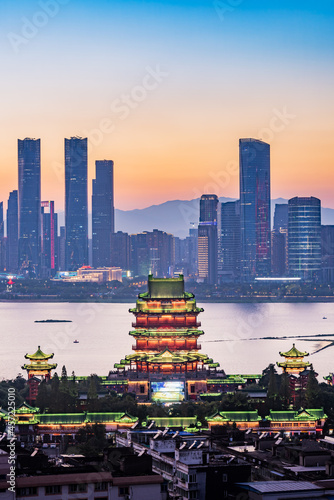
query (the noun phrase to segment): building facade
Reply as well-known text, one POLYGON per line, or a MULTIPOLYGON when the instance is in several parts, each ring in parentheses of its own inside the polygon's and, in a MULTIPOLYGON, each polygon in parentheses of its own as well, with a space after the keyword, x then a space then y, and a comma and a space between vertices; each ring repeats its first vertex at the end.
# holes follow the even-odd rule
POLYGON ((40 263, 41 213, 41 174, 40 151, 40 139, 33 139, 18 140, 18 212, 19 216, 18 220, 19 242, 19 265, 20 271, 31 276, 38 276, 40 263))
POLYGON ((109 160, 96 161, 96 177, 93 181, 92 208, 92 257, 93 267, 111 266, 111 238, 114 231, 114 190, 113 161, 109 160))
POLYGON ((53 277, 58 270, 58 217, 54 209, 54 201, 42 201, 41 204, 41 246, 41 275, 44 277, 53 277))
POLYGON ((241 276, 243 281, 251 281, 256 277, 269 277, 271 270, 271 240, 270 199, 270 145, 259 140, 253 139, 240 139, 239 144, 240 179, 240 209, 241 231, 241 276))
POLYGON ((219 257, 218 270, 220 281, 237 281, 240 277, 240 200, 233 202, 222 203, 221 208, 219 249, 219 257))
POLYGON ((66 250, 65 254, 66 264, 66 270, 75 270, 84 265, 88 265, 88 215, 87 180, 87 138, 73 137, 69 139, 65 139, 65 216, 66 238, 66 250))
POLYGON ((198 276, 200 280, 208 283, 209 284, 216 284, 218 281, 218 234, 217 230, 218 206, 218 199, 217 195, 211 194, 205 194, 201 196, 200 203, 200 214, 198 230, 198 276))
POLYGON ((15 190, 10 193, 7 208, 7 240, 6 251, 7 255, 6 260, 6 267, 7 271, 15 273, 18 271, 18 192, 19 191, 15 190))
POLYGON ((299 277, 307 281, 316 281, 320 279, 321 267, 321 204, 320 200, 314 197, 295 197, 289 200, 288 247, 289 275, 295 277, 299 277))

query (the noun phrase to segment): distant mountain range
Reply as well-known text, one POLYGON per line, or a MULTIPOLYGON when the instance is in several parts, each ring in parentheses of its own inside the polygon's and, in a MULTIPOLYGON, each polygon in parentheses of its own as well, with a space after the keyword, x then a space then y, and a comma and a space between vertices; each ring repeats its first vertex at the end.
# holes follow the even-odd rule
MULTIPOLYGON (((181 238, 188 236, 189 232, 190 223, 198 223, 199 217, 199 198, 191 200, 176 200, 170 201, 157 205, 153 205, 143 209, 136 209, 127 211, 116 209, 115 213, 116 231, 122 231, 130 234, 157 229, 165 231, 181 238)), ((334 225, 334 209, 328 208, 322 208, 322 224, 327 225, 334 225)), ((274 214, 275 204, 287 203, 288 199, 278 198, 271 201, 271 211, 272 219, 274 214)), ((64 212, 59 212, 59 224, 64 226, 64 212)), ((223 197, 219 201, 224 202, 234 201, 236 199, 223 197)), ((90 215, 89 233, 91 238, 91 213, 90 215)))
MULTIPOLYGON (((116 209, 116 230, 127 232, 131 234, 144 231, 151 231, 154 229, 159 229, 167 232, 182 238, 188 236, 190 224, 192 222, 198 223, 199 217, 199 198, 191 200, 175 200, 152 206, 142 209, 138 209, 126 211, 116 209)), ((328 208, 322 208, 322 224, 327 225, 334 224, 334 209, 328 208)), ((271 201, 271 209, 272 219, 274 214, 275 204, 289 203, 287 199, 279 198, 271 201)), ((236 199, 223 197, 219 201, 224 202, 234 201, 236 199)))

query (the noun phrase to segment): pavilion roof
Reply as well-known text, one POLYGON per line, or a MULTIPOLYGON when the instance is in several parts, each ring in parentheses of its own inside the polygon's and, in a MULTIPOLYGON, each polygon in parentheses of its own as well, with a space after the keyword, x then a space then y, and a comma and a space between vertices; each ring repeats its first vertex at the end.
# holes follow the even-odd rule
POLYGON ((222 412, 217 412, 213 415, 209 417, 206 417, 206 420, 212 422, 212 421, 221 422, 256 422, 261 420, 261 417, 259 416, 257 411, 220 411, 222 412))
POLYGON ((289 351, 285 352, 279 352, 280 355, 284 357, 302 357, 309 356, 309 353, 300 351, 296 348, 294 342, 292 347, 289 351))
POLYGON ((198 330, 194 328, 178 328, 180 329, 156 328, 149 329, 142 328, 138 328, 128 333, 132 336, 145 337, 174 337, 195 336, 199 336, 204 334, 204 330, 198 330))
MULTIPOLYGON (((197 361, 201 361, 204 363, 213 363, 213 360, 206 355, 205 354, 201 354, 195 351, 190 351, 186 353, 174 353, 167 348, 162 351, 158 353, 137 353, 126 356, 126 361, 145 361, 151 363, 184 363, 197 361)), ((121 359, 121 364, 123 364, 122 361, 121 359)))
POLYGON ((270 414, 267 418, 268 420, 277 421, 304 421, 317 420, 328 417, 325 414, 323 409, 301 409, 298 411, 293 410, 283 411, 278 411, 270 410, 270 414))
POLYGON ((39 408, 30 406, 28 403, 24 402, 20 405, 20 406, 16 408, 15 413, 18 414, 24 414, 35 413, 39 413, 39 408))
POLYGON ((50 364, 46 362, 44 363, 40 363, 24 364, 21 368, 30 371, 28 370, 48 371, 56 368, 57 366, 57 364, 50 364))
POLYGON ((28 352, 25 356, 26 359, 39 360, 46 360, 52 358, 53 358, 54 354, 55 353, 47 354, 41 351, 40 347, 39 345, 37 351, 33 354, 28 354, 28 352))

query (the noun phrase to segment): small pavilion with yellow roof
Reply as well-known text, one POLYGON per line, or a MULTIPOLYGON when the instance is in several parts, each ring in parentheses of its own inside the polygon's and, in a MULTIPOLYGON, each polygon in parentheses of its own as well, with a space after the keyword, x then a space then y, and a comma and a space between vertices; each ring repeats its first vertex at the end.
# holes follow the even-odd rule
POLYGON ((295 347, 294 343, 292 347, 288 352, 279 352, 280 356, 284 357, 285 361, 277 363, 277 366, 281 367, 283 371, 289 374, 293 374, 298 375, 307 368, 311 366, 309 362, 303 360, 304 356, 309 356, 309 353, 300 351, 295 347))
POLYGON ((40 346, 39 345, 37 351, 33 354, 26 354, 25 358, 30 360, 30 364, 25 364, 21 367, 28 372, 29 396, 29 402, 35 401, 37 396, 39 383, 43 380, 49 381, 51 377, 51 370, 56 369, 57 364, 49 363, 49 359, 52 359, 55 353, 47 354, 41 351, 40 346))

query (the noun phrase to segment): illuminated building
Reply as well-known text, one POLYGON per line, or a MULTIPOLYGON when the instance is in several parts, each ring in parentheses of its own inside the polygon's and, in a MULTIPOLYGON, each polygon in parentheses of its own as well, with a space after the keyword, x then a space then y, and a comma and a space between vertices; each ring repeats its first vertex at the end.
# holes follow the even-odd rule
POLYGON ((172 271, 172 267, 174 264, 174 235, 155 229, 151 232, 144 232, 136 234, 132 234, 130 237, 131 241, 131 269, 135 276, 146 276, 147 274, 151 274, 156 277, 157 276, 167 277, 173 275, 172 271))
POLYGON ((322 261, 322 278, 323 282, 328 283, 334 283, 334 225, 321 225, 321 239, 322 261))
POLYGON ((25 364, 21 367, 28 372, 29 396, 29 402, 35 401, 37 396, 39 383, 43 380, 49 381, 51 377, 51 371, 57 367, 57 364, 53 364, 48 362, 48 360, 53 358, 54 354, 44 354, 41 350, 39 345, 37 351, 33 354, 26 354, 25 358, 30 360, 30 364, 25 364))
POLYGON ((6 261, 6 271, 16 273, 18 270, 18 192, 19 191, 15 190, 10 193, 7 208, 7 241, 6 250, 7 254, 6 261))
POLYGON ((88 265, 88 215, 87 180, 87 138, 73 137, 69 139, 65 139, 65 210, 66 244, 65 252, 66 264, 66 270, 74 270, 84 265, 88 265))
POLYGON ((241 274, 243 281, 251 281, 257 276, 261 276, 265 277, 270 275, 271 261, 271 234, 270 230, 271 226, 270 215, 270 145, 259 140, 253 139, 239 139, 239 146, 240 178, 240 209, 241 231, 241 274))
POLYGON ((93 179, 92 210, 92 261, 94 267, 110 266, 112 264, 111 259, 111 237, 114 232, 114 180, 113 171, 114 163, 110 160, 95 161, 96 169, 96 179, 93 179))
POLYGON ((257 431, 260 425, 261 417, 259 416, 257 411, 224 411, 220 412, 217 412, 213 415, 209 417, 205 417, 208 423, 209 429, 216 425, 230 425, 235 424, 239 430, 246 430, 251 429, 257 431))
POLYGON ((18 209, 19 217, 18 221, 19 227, 19 266, 21 271, 31 275, 38 275, 40 263, 40 242, 41 220, 41 174, 40 151, 40 139, 31 139, 27 138, 23 140, 18 140, 18 209))
POLYGON ((127 356, 114 366, 121 376, 128 379, 128 391, 136 393, 139 399, 178 401, 191 397, 196 398, 199 393, 206 392, 207 388, 206 380, 219 365, 206 355, 199 352, 201 347, 198 343, 198 339, 204 332, 199 330, 200 324, 197 319, 198 314, 204 310, 197 307, 194 294, 184 292, 184 280, 182 274, 177 278, 164 279, 160 278, 154 278, 150 275, 148 279, 148 292, 139 294, 136 307, 129 311, 135 315, 134 330, 129 333, 135 340, 133 347, 135 353, 127 356))
POLYGON ((234 281, 240 278, 240 200, 232 202, 221 203, 221 212, 219 232, 220 232, 219 245, 219 253, 218 272, 220 281, 234 281))
POLYGON ((131 248, 130 241, 130 236, 126 233, 119 231, 112 234, 111 237, 111 266, 119 267, 124 270, 130 270, 130 252, 131 248))
POLYGON ((4 236, 4 229, 3 208, 3 202, 0 202, 0 271, 4 271, 6 267, 6 240, 4 236))
POLYGON ((217 217, 218 197, 213 194, 205 194, 201 196, 200 203, 200 216, 198 230, 198 276, 200 280, 210 284, 216 284, 218 280, 218 244, 217 221, 217 217))
POLYGON ((279 355, 285 358, 285 362, 279 362, 276 364, 284 370, 282 371, 291 374, 300 374, 305 368, 310 367, 310 363, 303 360, 304 357, 309 355, 309 353, 300 351, 295 347, 294 343, 293 346, 289 351, 285 352, 280 352, 279 355))
POLYGON ((289 216, 288 227, 288 252, 289 272, 290 276, 295 276, 310 281, 319 279, 321 270, 321 204, 320 200, 314 197, 294 197, 287 202, 289 206, 288 211, 289 216))
POLYGON ((43 277, 47 277, 54 276, 58 268, 58 231, 57 233, 58 221, 57 214, 54 210, 54 201, 41 201, 41 221, 42 225, 41 232, 42 237, 41 240, 41 266, 43 277))

